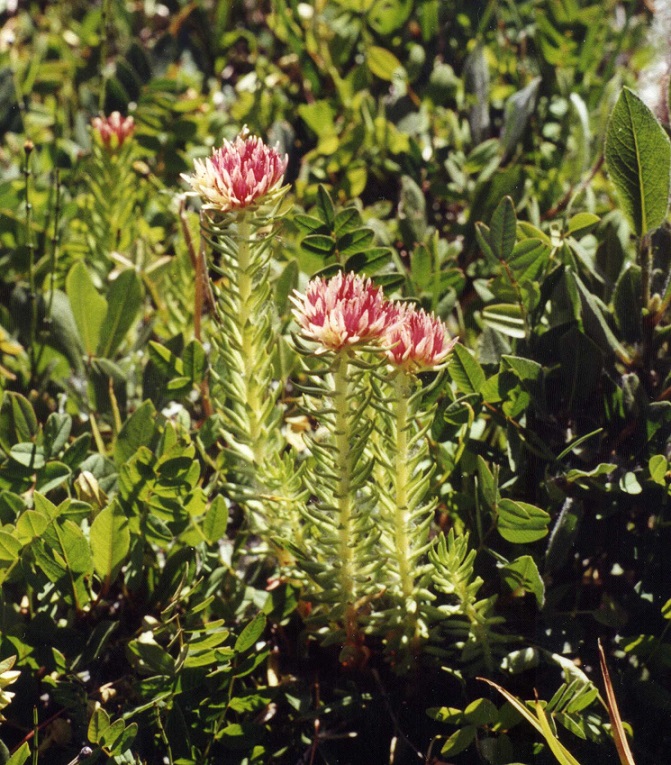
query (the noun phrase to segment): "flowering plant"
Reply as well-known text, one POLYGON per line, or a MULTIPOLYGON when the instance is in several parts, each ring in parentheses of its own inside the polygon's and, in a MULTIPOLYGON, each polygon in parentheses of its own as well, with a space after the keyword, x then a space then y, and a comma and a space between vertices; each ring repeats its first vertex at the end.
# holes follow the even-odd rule
POLYGON ((105 149, 112 151, 121 148, 128 139, 131 138, 135 130, 135 122, 132 116, 122 117, 118 111, 114 111, 109 116, 103 117, 96 117, 90 122, 95 140, 101 144, 105 149))
POLYGON ((281 155, 277 149, 266 145, 259 136, 252 136, 246 128, 232 141, 225 140, 220 148, 213 148, 211 156, 203 160, 198 159, 194 161, 194 172, 190 174, 182 174, 182 178, 192 187, 194 193, 200 196, 205 203, 205 208, 222 214, 242 210, 267 201, 276 192, 280 191, 288 159, 286 155, 281 155))

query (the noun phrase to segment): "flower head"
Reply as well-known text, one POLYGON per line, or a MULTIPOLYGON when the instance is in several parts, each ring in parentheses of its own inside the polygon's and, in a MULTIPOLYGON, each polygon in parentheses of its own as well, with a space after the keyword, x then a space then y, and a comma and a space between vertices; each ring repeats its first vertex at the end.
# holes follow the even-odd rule
POLYGON ((286 155, 282 156, 276 148, 266 146, 259 137, 249 135, 245 127, 241 134, 232 142, 225 140, 221 148, 213 150, 212 155, 204 160, 194 160, 195 172, 191 175, 182 174, 182 178, 200 195, 210 209, 216 209, 223 212, 245 208, 255 204, 270 193, 281 187, 288 160, 286 155))
POLYGON ((456 343, 458 338, 450 338, 443 322, 433 315, 427 314, 424 310, 405 305, 398 306, 398 321, 389 327, 385 334, 385 341, 388 346, 386 352, 389 363, 413 372, 434 368, 444 361, 456 343))
POLYGON ((113 150, 121 147, 127 139, 131 137, 135 129, 135 123, 133 117, 130 116, 123 118, 118 111, 114 111, 108 117, 96 117, 90 122, 94 132, 94 136, 106 149, 113 150))
POLYGON ((294 304, 294 316, 304 336, 320 343, 328 350, 340 350, 348 346, 379 341, 391 325, 397 320, 398 310, 393 303, 385 299, 381 289, 372 285, 371 281, 355 274, 340 272, 328 280, 318 277, 310 281, 304 294, 296 293, 291 299, 294 304))

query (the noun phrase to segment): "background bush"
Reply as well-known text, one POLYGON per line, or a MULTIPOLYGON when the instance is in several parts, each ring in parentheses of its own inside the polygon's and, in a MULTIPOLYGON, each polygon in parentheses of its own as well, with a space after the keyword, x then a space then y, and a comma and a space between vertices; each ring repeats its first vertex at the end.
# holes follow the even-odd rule
MULTIPOLYGON (((0 379, 4 393, 0 410, 0 675, 1 762, 69 762, 86 743, 99 761, 195 763, 234 762, 411 762, 438 756, 459 762, 553 762, 552 754, 507 702, 475 678, 484 674, 524 700, 540 697, 567 747, 584 763, 613 760, 606 710, 597 695, 598 638, 605 647, 624 719, 631 724, 637 763, 660 763, 669 749, 670 587, 668 519, 670 435, 668 156, 666 92, 661 81, 656 122, 635 97, 639 73, 659 53, 646 43, 651 14, 643 2, 441 2, 437 0, 336 0, 210 3, 101 0, 90 2, 0 3, 0 379), (202 400, 209 346, 194 335, 198 215, 181 209, 182 173, 245 125, 288 153, 293 210, 284 221, 273 263, 274 298, 285 335, 291 331, 288 295, 319 270, 336 266, 372 274, 390 291, 437 313, 461 341, 433 397, 431 498, 437 503, 432 536, 443 529, 451 546, 434 553, 432 578, 450 615, 409 674, 385 657, 382 638, 370 637, 368 663, 351 670, 340 666, 338 646, 321 646, 304 626, 308 608, 299 582, 282 577, 223 484, 229 467, 216 420, 202 400), (122 157, 113 163, 91 142, 90 118, 117 110, 134 116, 138 130, 122 157), (354 242, 332 225, 331 212, 350 209, 362 238, 354 242)), ((277 356, 278 377, 302 381, 289 341, 277 356)), ((310 426, 297 409, 297 392, 288 386, 284 400, 293 430, 310 426)), ((204 336, 216 326, 205 313, 204 336)))

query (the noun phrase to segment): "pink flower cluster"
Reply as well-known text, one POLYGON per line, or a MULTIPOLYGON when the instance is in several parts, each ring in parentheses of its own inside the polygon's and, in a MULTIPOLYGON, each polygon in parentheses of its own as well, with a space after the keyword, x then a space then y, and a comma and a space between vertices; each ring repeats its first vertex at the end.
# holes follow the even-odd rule
POLYGON ((309 282, 305 294, 295 293, 291 299, 294 305, 294 316, 304 336, 321 344, 325 350, 338 351, 346 347, 367 344, 379 345, 385 352, 388 360, 392 365, 414 372, 435 367, 445 360, 457 340, 450 338, 443 322, 422 310, 409 305, 387 300, 379 287, 373 286, 370 280, 352 273, 340 273, 328 280, 317 277, 309 282))
POLYGON ((259 137, 249 135, 245 127, 241 134, 232 142, 225 140, 221 148, 215 149, 209 158, 194 161, 195 172, 191 175, 182 174, 182 178, 200 195, 210 209, 216 209, 222 212, 247 208, 281 187, 288 160, 286 155, 282 156, 277 149, 265 145, 259 137))
POLYGON ((104 147, 110 150, 114 150, 121 147, 127 139, 133 135, 135 128, 134 118, 130 116, 123 118, 118 111, 114 111, 108 117, 96 117, 90 122, 95 134, 104 147))

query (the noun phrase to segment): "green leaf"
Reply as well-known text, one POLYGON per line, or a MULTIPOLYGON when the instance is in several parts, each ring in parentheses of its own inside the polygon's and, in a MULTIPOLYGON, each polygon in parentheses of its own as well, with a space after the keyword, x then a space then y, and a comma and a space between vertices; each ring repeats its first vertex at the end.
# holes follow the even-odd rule
POLYGON ((263 613, 259 613, 252 621, 247 624, 236 640, 234 648, 236 652, 243 653, 253 647, 261 636, 266 626, 266 617, 263 613))
POLYGON ((208 363, 206 354, 201 343, 194 339, 189 342, 185 348, 183 354, 183 359, 184 375, 196 384, 202 382, 207 371, 208 363))
POLYGON ((479 698, 469 704, 464 710, 464 716, 469 723, 476 726, 494 725, 498 718, 498 711, 496 706, 489 699, 483 698, 479 698))
POLYGON ((0 446, 8 455, 12 446, 18 443, 30 441, 37 432, 38 427, 37 420, 31 404, 26 398, 16 392, 5 392, 0 407, 0 446))
POLYGON ((505 105, 504 122, 501 134, 501 141, 504 157, 510 155, 523 135, 530 118, 535 110, 542 77, 535 77, 529 84, 509 98, 505 105))
POLYGON ((522 308, 519 304, 504 303, 485 306, 482 312, 482 319, 486 325, 508 336, 521 339, 526 336, 525 320, 522 308))
POLYGON ((23 547, 22 543, 11 534, 8 532, 0 529, 0 561, 14 561, 20 553, 23 547))
POLYGON ((49 344, 62 353, 76 370, 83 371, 84 367, 82 356, 83 350, 83 345, 72 310, 69 299, 65 293, 56 289, 51 295, 51 328, 48 340, 49 344))
POLYGON ((498 470, 495 476, 490 470, 484 459, 478 454, 477 459, 478 487, 483 498, 490 508, 495 509, 498 503, 499 498, 498 485, 498 470))
POLYGON ((667 135, 650 110, 637 95, 627 88, 623 88, 613 110, 607 129, 605 151, 607 167, 624 211, 639 237, 659 227, 667 216, 671 174, 671 144, 667 135))
POLYGON ((568 222, 565 234, 567 236, 575 235, 577 233, 584 233, 596 225, 600 220, 600 218, 592 213, 583 212, 572 216, 568 222))
POLYGON ((101 328, 108 309, 107 301, 96 289, 88 269, 82 261, 78 261, 71 268, 66 278, 66 291, 85 351, 90 356, 94 355, 99 344, 101 328))
POLYGON ((202 530, 208 542, 213 544, 223 537, 226 531, 229 516, 227 504, 222 495, 217 495, 209 507, 203 522, 202 530))
POLYGON ((524 544, 536 541, 544 537, 548 532, 547 526, 551 520, 549 514, 536 506, 523 502, 519 502, 508 499, 501 499, 498 506, 497 529, 505 540, 515 544, 524 544))
POLYGON ((52 412, 47 419, 44 429, 44 450, 48 457, 54 456, 60 452, 66 444, 70 435, 72 424, 72 417, 68 414, 60 414, 56 412, 52 412))
POLYGON ((500 260, 507 260, 513 251, 516 240, 516 217, 514 205, 510 196, 505 196, 498 205, 492 217, 490 224, 489 239, 489 243, 495 256, 500 260))
POLYGON ((286 313, 289 307, 289 297, 293 291, 298 287, 299 269, 298 263, 294 258, 288 262, 275 282, 275 301, 279 315, 282 316, 286 313))
POLYGON ((643 309, 642 292, 642 270, 640 266, 632 264, 622 272, 617 282, 613 296, 613 303, 615 319, 623 339, 631 343, 640 341, 642 337, 642 313, 643 309))
POLYGON ((545 596, 545 586, 534 560, 530 555, 524 555, 503 567, 501 571, 502 578, 508 586, 513 592, 519 588, 534 595, 537 601, 539 608, 543 608, 545 596))
POLYGON ((466 349, 462 344, 455 345, 448 365, 448 369, 451 376, 460 392, 465 393, 478 393, 485 381, 485 374, 482 368, 470 351, 466 349))
POLYGON ((475 739, 478 728, 474 725, 467 725, 449 736, 441 749, 441 754, 455 756, 469 747, 475 739))
POLYGON ((624 364, 632 364, 632 360, 610 328, 601 302, 593 295, 592 295, 575 273, 571 273, 574 282, 577 287, 581 302, 584 323, 587 335, 606 353, 614 353, 624 364))
POLYGON ((368 14, 368 22, 371 27, 377 34, 385 36, 390 34, 400 28, 407 20, 413 8, 413 4, 412 0, 376 0, 368 14))
POLYGON ((114 458, 117 465, 122 465, 130 460, 140 446, 151 446, 157 431, 157 415, 156 410, 152 402, 148 400, 143 403, 123 425, 116 439, 114 451, 114 458))
POLYGON ((16 533, 19 539, 22 543, 26 544, 39 537, 43 534, 49 524, 49 520, 47 516, 34 510, 26 510, 19 518, 16 525, 16 533))
POLYGON ((94 711, 89 722, 87 734, 88 740, 94 744, 98 744, 103 734, 110 727, 110 718, 106 711, 102 707, 98 706, 94 711))
POLYGON ((366 62, 371 73, 383 80, 391 81, 395 73, 399 71, 404 72, 402 64, 396 56, 390 51, 379 46, 370 46, 367 51, 366 62))
POLYGON ((5 765, 22 765, 26 762, 30 755, 30 749, 28 743, 24 742, 12 755, 7 761, 5 765))
POLYGON ((44 467, 45 463, 45 456, 43 448, 32 443, 19 443, 12 447, 9 455, 11 459, 26 468, 37 471, 44 467))
POLYGON ((660 453, 651 457, 648 465, 651 479, 656 483, 662 486, 666 487, 666 475, 669 470, 669 463, 666 457, 660 453))
POLYGON ((98 347, 98 355, 107 358, 111 358, 122 342, 130 328, 134 325, 138 313, 142 305, 142 289, 140 279, 134 269, 126 269, 112 283, 108 296, 108 309, 100 330, 100 341, 98 347))
POLYGON ((335 209, 330 194, 324 185, 320 183, 317 193, 317 210, 321 219, 326 225, 329 231, 333 230, 335 219, 335 209))
POLYGON ((38 472, 36 483, 36 490, 45 494, 64 483, 73 473, 68 466, 62 462, 56 461, 50 461, 38 472))
POLYGON ((127 518, 118 502, 114 501, 97 515, 91 526, 90 533, 90 543, 94 569, 103 581, 110 582, 114 580, 128 554, 130 546, 130 533, 127 518))

